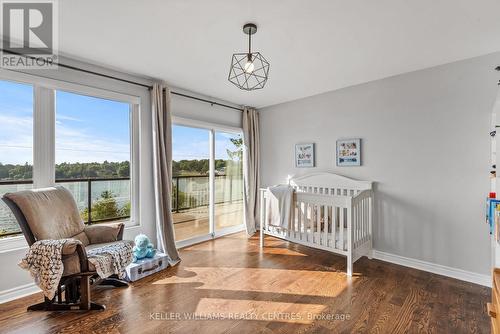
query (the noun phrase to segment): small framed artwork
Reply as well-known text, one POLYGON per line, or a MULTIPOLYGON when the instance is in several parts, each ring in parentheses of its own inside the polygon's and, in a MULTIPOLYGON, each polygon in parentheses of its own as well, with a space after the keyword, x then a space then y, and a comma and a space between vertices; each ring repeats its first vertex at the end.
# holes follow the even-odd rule
POLYGON ((345 139, 337 140, 337 166, 361 166, 361 138, 355 138, 353 139, 345 139))
POLYGON ((315 162, 314 151, 314 143, 309 143, 311 144, 296 144, 295 147, 295 163, 296 167, 314 167, 315 162))

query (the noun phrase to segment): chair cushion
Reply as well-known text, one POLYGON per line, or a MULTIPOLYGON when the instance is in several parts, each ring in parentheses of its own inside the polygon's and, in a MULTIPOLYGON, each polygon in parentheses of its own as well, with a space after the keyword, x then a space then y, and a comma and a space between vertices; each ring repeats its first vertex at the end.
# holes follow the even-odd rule
POLYGON ((4 195, 17 205, 25 217, 30 229, 37 240, 50 239, 72 238, 73 237, 81 241, 84 245, 88 245, 89 241, 84 232, 84 224, 81 218, 75 201, 71 193, 65 188, 61 186, 47 188, 28 190, 12 193, 8 193, 4 195))
POLYGON ((85 226, 84 231, 86 235, 89 240, 90 244, 99 244, 109 242, 117 241, 120 233, 125 224, 122 223, 113 223, 109 224, 101 224, 91 225, 85 226))
MULTIPOLYGON (((80 264, 78 255, 76 252, 70 255, 63 255, 63 265, 64 267, 63 276, 66 276, 78 273, 80 272, 80 264)), ((85 247, 87 251, 93 249, 99 248, 105 246, 118 243, 130 243, 133 247, 133 241, 129 240, 121 240, 112 242, 96 244, 91 244, 85 247)), ((89 271, 95 271, 95 267, 88 261, 88 267, 89 271)))

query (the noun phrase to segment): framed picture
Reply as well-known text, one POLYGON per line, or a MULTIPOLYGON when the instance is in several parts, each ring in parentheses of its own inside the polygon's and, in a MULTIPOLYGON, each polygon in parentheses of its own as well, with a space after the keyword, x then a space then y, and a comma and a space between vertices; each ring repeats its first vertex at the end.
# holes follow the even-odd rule
POLYGON ((314 167, 315 162, 314 151, 314 143, 309 143, 311 144, 296 144, 295 147, 295 163, 296 167, 314 167))
POLYGON ((337 157, 337 166, 361 166, 361 138, 356 138, 354 139, 345 139, 337 140, 337 149, 336 153, 337 157))

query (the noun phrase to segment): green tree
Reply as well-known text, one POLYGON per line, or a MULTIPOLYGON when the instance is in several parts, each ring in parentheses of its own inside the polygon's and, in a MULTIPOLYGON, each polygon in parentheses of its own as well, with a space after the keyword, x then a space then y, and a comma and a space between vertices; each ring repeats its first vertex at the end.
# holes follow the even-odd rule
POLYGON ((235 138, 230 138, 230 140, 234 146, 234 150, 226 149, 229 159, 227 163, 225 171, 225 175, 230 176, 242 176, 242 170, 243 148, 243 140, 240 136, 235 138))
MULTIPOLYGON (((192 160, 181 160, 172 162, 172 170, 173 176, 184 176, 203 175, 207 175, 209 171, 209 159, 202 159, 198 160, 194 159, 192 160)), ((216 168, 225 166, 225 161, 221 159, 215 160, 216 168)))
POLYGON ((130 170, 129 163, 127 160, 126 162, 122 162, 118 167, 117 172, 119 177, 129 177, 130 175, 130 170))
MULTIPOLYGON (((92 203, 91 209, 91 213, 92 221, 95 221, 103 219, 115 218, 120 216, 120 211, 117 204, 114 194, 110 191, 103 191, 101 194, 99 199, 92 203)), ((88 209, 86 208, 81 212, 81 216, 84 221, 88 221, 88 209)))
POLYGON ((30 165, 27 162, 23 165, 13 165, 13 166, 9 171, 9 178, 12 179, 31 179, 32 177, 32 166, 30 165))
POLYGON ((230 140, 233 144, 235 146, 235 150, 226 149, 227 154, 231 160, 233 160, 242 161, 243 153, 243 140, 240 136, 236 138, 230 138, 230 140))
POLYGON ((130 216, 131 208, 131 204, 132 203, 128 202, 118 211, 120 212, 120 216, 124 217, 128 217, 130 216))
MULTIPOLYGON (((95 162, 87 163, 65 163, 57 164, 55 170, 55 175, 57 179, 79 178, 114 177, 130 177, 130 165, 129 161, 117 162, 111 162, 105 161, 102 163, 95 162)), ((0 179, 10 179, 14 180, 19 179, 32 179, 32 165, 28 164, 28 163, 15 165, 11 164, 2 164, 0 161, 0 179)))
POLYGON ((9 171, 12 167, 12 165, 5 165, 1 163, 0 164, 0 179, 5 179, 9 177, 9 171))

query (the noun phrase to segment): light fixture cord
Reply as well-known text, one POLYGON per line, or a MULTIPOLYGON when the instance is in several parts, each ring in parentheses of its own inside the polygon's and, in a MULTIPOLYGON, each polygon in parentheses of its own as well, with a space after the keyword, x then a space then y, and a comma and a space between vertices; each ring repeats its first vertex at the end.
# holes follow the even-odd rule
POLYGON ((250 62, 251 60, 251 34, 252 36, 251 32, 252 32, 250 29, 249 38, 249 44, 248 55, 247 57, 250 62))

